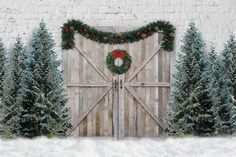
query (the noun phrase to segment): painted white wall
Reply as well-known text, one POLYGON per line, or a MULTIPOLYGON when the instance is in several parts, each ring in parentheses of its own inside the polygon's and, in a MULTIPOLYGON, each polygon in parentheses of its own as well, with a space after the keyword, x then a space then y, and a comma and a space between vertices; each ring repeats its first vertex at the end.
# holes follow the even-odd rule
POLYGON ((33 30, 38 27, 39 22, 42 18, 46 22, 49 29, 52 32, 57 45, 56 49, 60 55, 61 51, 60 45, 61 39, 61 26, 69 19, 80 19, 89 25, 98 26, 114 26, 137 27, 142 26, 156 20, 165 20, 169 21, 177 28, 176 45, 176 49, 177 53, 181 42, 181 38, 186 30, 188 23, 193 19, 203 35, 208 45, 211 42, 215 43, 217 50, 219 51, 223 48, 223 44, 227 41, 230 33, 236 33, 236 0, 0 0, 0 36, 7 48, 10 48, 18 34, 22 37, 26 44, 29 42, 32 35, 33 30))

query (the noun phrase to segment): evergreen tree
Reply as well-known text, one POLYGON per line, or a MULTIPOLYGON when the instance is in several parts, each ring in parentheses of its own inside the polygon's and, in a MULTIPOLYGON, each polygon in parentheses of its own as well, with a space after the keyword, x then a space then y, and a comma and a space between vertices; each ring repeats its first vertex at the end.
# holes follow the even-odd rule
POLYGON ((231 35, 229 40, 225 45, 224 49, 222 53, 222 58, 224 71, 225 71, 227 76, 229 80, 229 87, 234 97, 235 100, 236 96, 236 64, 236 40, 234 35, 231 35))
POLYGON ((20 118, 18 112, 20 109, 20 105, 18 104, 17 103, 16 99, 18 95, 18 92, 20 88, 20 76, 24 69, 25 69, 24 65, 24 61, 26 57, 26 53, 25 48, 24 48, 20 38, 18 37, 10 53, 6 66, 4 67, 5 71, 4 79, 3 84, 3 93, 2 104, 2 108, 1 113, 2 111, 1 119, 0 124, 1 122, 1 132, 2 130, 6 136, 6 134, 11 135, 18 135, 19 133, 19 127, 20 129, 19 120, 20 118))
POLYGON ((19 100, 23 107, 22 114, 21 126, 22 126, 21 132, 22 136, 29 137, 41 136, 42 135, 63 136, 67 135, 67 131, 71 126, 69 122, 69 118, 67 104, 68 99, 64 89, 64 85, 62 72, 58 69, 60 65, 60 61, 57 60, 57 56, 54 50, 55 43, 54 42, 51 35, 46 28, 44 23, 42 21, 40 24, 40 28, 34 33, 33 38, 31 43, 32 51, 28 65, 28 69, 26 73, 22 77, 22 83, 21 96, 19 100))
POLYGON ((0 102, 1 104, 1 100, 3 88, 3 83, 4 71, 4 67, 6 60, 6 54, 4 46, 1 39, 0 40, 0 102))
MULTIPOLYGON (((235 109, 236 103, 235 97, 236 99, 236 77, 235 79, 236 71, 236 40, 234 35, 230 35, 230 37, 226 44, 222 53, 222 70, 225 74, 225 78, 227 82, 228 86, 227 85, 230 94, 231 92, 232 97, 231 97, 233 105, 233 107, 228 107, 231 112, 229 113, 227 113, 231 116, 230 118, 231 128, 230 132, 235 134, 236 132, 235 128, 236 124, 236 113, 235 109)), ((228 119, 224 120, 227 121, 227 120, 228 119)), ((229 117, 228 118, 229 120, 229 117)))
MULTIPOLYGON (((215 70, 214 66, 215 68, 216 59, 217 61, 218 57, 216 53, 215 47, 213 45, 210 49, 210 51, 208 55, 208 67, 211 72, 212 72, 215 70)), ((212 76, 212 73, 211 74, 212 76)))
POLYGON ((176 65, 176 72, 174 76, 174 80, 172 85, 172 89, 170 107, 167 120, 168 127, 167 128, 167 134, 176 136, 189 135, 206 136, 214 134, 214 113, 212 110, 212 103, 210 99, 209 94, 210 73, 207 69, 207 62, 205 50, 205 45, 202 39, 201 35, 197 29, 194 23, 190 23, 189 27, 185 35, 183 40, 183 44, 181 47, 181 51, 179 54, 179 58, 176 65))
POLYGON ((215 113, 215 118, 216 120, 214 128, 215 128, 215 134, 218 135, 229 135, 233 134, 236 128, 234 123, 235 121, 234 115, 236 115, 236 112, 234 107, 234 103, 232 98, 232 94, 229 89, 228 86, 229 81, 223 69, 221 61, 218 57, 214 62, 212 62, 212 71, 211 79, 212 79, 210 88, 211 88, 210 94, 211 98, 211 100, 213 103, 213 109, 215 113))

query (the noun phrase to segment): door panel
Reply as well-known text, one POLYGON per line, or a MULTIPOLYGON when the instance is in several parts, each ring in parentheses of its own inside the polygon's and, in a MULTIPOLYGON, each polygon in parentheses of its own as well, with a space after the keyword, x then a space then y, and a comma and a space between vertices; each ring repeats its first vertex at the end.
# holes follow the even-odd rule
MULTIPOLYGON (((164 125, 162 122, 164 115, 167 111, 167 107, 170 90, 170 67, 172 59, 172 54, 158 50, 160 45, 161 37, 160 32, 144 40, 130 44, 116 45, 100 44, 85 38, 80 35, 75 35, 76 47, 68 52, 63 53, 63 66, 66 80, 66 84, 69 97, 70 112, 72 116, 71 121, 74 127, 71 131, 71 135, 76 136, 111 136, 120 138, 136 136, 141 137, 147 136, 152 137, 158 136, 162 133, 164 125), (132 58, 132 64, 129 71, 122 75, 113 75, 106 66, 106 57, 108 53, 118 48, 127 50, 132 58)), ((115 31, 113 27, 106 28, 105 30, 115 31)))

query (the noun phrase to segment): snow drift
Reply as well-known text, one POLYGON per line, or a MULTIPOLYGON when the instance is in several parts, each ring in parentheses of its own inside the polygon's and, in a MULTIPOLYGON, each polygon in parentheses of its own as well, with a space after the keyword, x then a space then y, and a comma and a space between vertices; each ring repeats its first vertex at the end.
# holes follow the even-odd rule
POLYGON ((114 139, 108 138, 79 138, 57 139, 48 139, 43 137, 32 140, 27 139, 7 140, 0 140, 0 157, 232 157, 236 156, 236 138, 229 137, 221 138, 191 138, 169 139, 161 139, 157 138, 153 139, 127 139, 118 141, 114 139))

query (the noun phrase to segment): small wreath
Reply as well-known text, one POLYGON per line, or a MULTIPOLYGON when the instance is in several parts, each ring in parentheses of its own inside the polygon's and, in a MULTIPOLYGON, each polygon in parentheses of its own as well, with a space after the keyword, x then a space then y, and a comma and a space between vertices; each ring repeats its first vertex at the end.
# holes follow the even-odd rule
POLYGON ((118 49, 116 50, 115 50, 109 53, 108 54, 106 58, 106 62, 107 66, 111 71, 112 72, 118 74, 122 74, 128 71, 131 66, 132 60, 131 61, 131 56, 128 54, 126 50, 122 50, 118 49))

